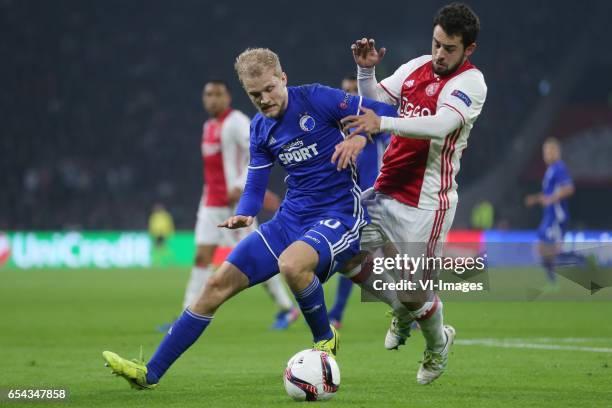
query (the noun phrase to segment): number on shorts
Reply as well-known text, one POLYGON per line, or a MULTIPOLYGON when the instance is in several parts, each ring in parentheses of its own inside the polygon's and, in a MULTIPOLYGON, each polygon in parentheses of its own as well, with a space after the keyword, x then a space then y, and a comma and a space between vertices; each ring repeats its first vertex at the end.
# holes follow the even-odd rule
POLYGON ((341 224, 338 220, 330 219, 326 220, 324 220, 320 221, 320 224, 322 224, 332 229, 337 229, 341 224))

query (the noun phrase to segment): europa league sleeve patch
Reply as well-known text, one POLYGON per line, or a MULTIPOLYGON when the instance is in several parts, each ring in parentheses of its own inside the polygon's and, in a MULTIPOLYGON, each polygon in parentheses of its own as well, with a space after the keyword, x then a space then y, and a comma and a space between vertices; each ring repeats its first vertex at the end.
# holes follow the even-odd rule
POLYGON ((463 101, 468 107, 471 106, 472 102, 471 100, 466 94, 459 90, 453 90, 451 94, 451 95, 456 97, 463 101))
POLYGON ((340 109, 344 110, 348 108, 349 106, 350 99, 351 95, 349 93, 345 93, 345 95, 342 101, 338 105, 340 109))

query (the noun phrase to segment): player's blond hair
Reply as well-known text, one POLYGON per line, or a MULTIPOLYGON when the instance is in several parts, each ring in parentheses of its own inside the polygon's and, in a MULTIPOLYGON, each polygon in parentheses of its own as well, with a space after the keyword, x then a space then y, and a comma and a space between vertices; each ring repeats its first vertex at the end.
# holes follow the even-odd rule
POLYGON ((234 67, 241 82, 244 77, 259 77, 265 72, 271 69, 273 70, 275 75, 279 77, 283 74, 278 55, 269 49, 265 48, 249 48, 244 51, 236 58, 234 67))

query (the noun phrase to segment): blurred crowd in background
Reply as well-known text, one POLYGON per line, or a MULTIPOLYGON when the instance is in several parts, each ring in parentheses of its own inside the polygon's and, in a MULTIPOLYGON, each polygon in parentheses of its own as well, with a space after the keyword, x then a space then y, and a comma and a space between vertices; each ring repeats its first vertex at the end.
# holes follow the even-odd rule
MULTIPOLYGON (((377 71, 379 81, 408 59, 430 53, 432 15, 445 2, 340 2, 274 3, 181 1, 177 2, 41 2, 0 0, 0 25, 4 34, 0 43, 2 90, 0 97, 1 122, 0 127, 0 230, 61 229, 145 229, 151 207, 160 201, 171 212, 179 229, 192 229, 202 188, 200 137, 205 114, 201 105, 201 88, 209 78, 228 80, 232 88, 235 107, 250 115, 255 113, 233 72, 234 57, 248 46, 269 47, 278 53, 291 85, 316 82, 338 87, 342 77, 355 71, 349 48, 352 41, 365 36, 374 38, 389 51, 377 71)), ((576 180, 577 194, 570 202, 574 228, 612 228, 612 59, 597 28, 602 15, 612 16, 612 6, 603 0, 584 3, 522 1, 506 3, 473 1, 468 3, 481 18, 481 32, 472 62, 483 71, 488 85, 488 101, 471 134, 458 179, 461 208, 463 193, 478 185, 482 178, 498 169, 504 158, 518 154, 516 148, 534 137, 558 136, 564 147, 564 158, 576 180), (546 123, 536 135, 528 133, 536 113, 549 107, 546 123), (580 64, 568 57, 573 53, 589 60, 580 64), (568 90, 556 93, 559 82, 568 90)), ((544 169, 537 142, 526 150, 517 150, 528 159, 518 175, 502 179, 491 188, 478 192, 478 199, 491 204, 491 226, 505 228, 535 228, 541 213, 523 208, 523 194, 538 190, 544 169)), ((284 188, 282 173, 276 168, 270 189, 282 194, 284 188)), ((474 217, 458 216, 454 225, 468 228, 474 217)))

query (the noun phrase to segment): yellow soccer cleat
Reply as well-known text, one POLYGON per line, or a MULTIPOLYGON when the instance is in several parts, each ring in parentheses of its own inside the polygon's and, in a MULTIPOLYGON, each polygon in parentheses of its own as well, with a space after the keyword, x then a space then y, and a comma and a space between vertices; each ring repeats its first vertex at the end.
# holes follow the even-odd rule
POLYGON ((335 358, 339 347, 339 335, 336 329, 332 326, 330 327, 334 336, 330 339, 324 340, 314 343, 312 349, 325 352, 335 358))
POLYGON ((148 384, 146 378, 147 368, 143 361, 139 360, 127 360, 110 351, 103 351, 103 357, 107 363, 105 365, 112 369, 112 374, 123 377, 128 382, 132 388, 139 390, 156 388, 157 384, 148 384))

